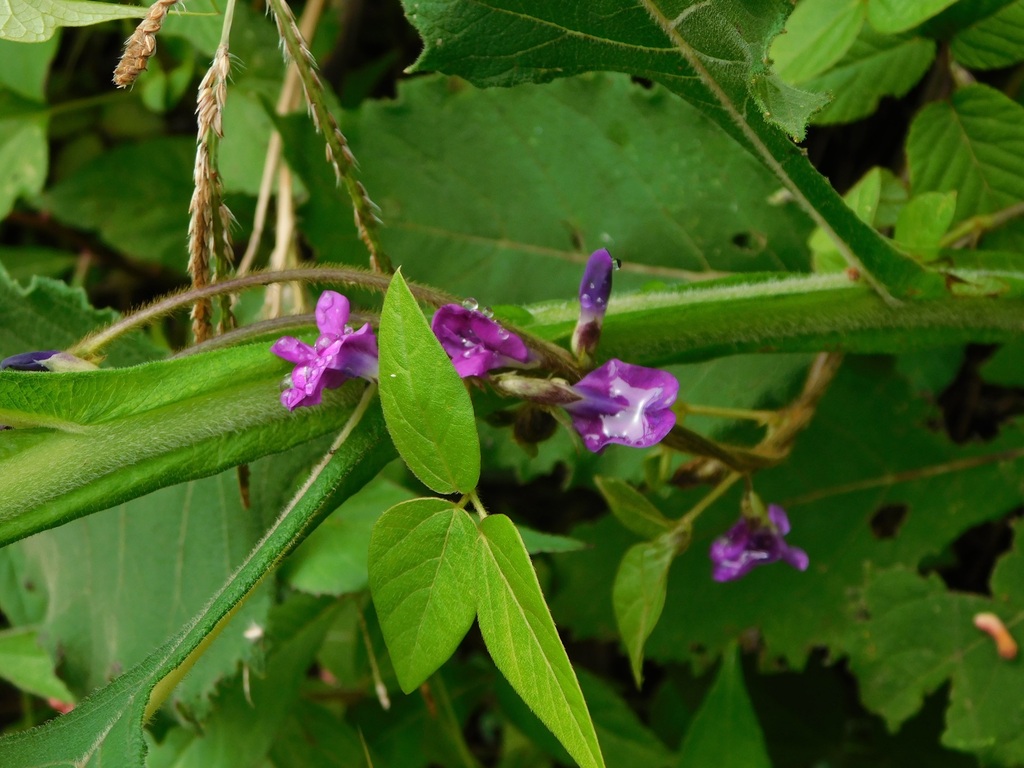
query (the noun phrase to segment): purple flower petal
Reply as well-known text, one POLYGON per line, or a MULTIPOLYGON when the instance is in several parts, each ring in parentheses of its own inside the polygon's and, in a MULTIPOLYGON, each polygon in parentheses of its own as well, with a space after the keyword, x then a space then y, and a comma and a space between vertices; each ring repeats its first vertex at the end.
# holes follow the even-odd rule
POLYGON ((346 328, 350 313, 350 303, 345 295, 332 291, 324 291, 318 300, 315 314, 318 328, 322 334, 330 336, 341 336, 345 334, 346 328))
POLYGON ((321 333, 313 347, 289 335, 278 339, 271 347, 272 353, 296 365, 290 377, 290 386, 281 393, 281 403, 290 410, 303 406, 317 405, 321 402, 323 390, 337 388, 351 378, 376 379, 378 374, 378 348, 373 330, 367 323, 356 332, 346 325, 350 314, 350 307, 347 298, 333 291, 326 291, 320 296, 316 311, 317 324, 321 333))
POLYGON ((649 447, 661 441, 675 425, 675 414, 670 410, 678 393, 678 381, 666 371, 628 364, 615 358, 585 376, 572 388, 582 399, 565 407, 588 449, 596 453, 612 442, 633 447, 649 447))
POLYGON ((607 250, 601 249, 593 253, 589 259, 579 288, 580 311, 578 321, 572 336, 571 345, 573 352, 579 356, 591 355, 596 348, 600 337, 602 324, 611 290, 614 261, 607 250))
POLYGON ((530 352, 521 338, 482 313, 456 304, 441 306, 434 314, 431 325, 433 332, 452 361, 460 377, 483 376, 495 369, 528 363, 531 358, 530 352))
POLYGON ((44 372, 51 370, 41 363, 59 353, 59 350, 45 350, 17 354, 6 358, 0 361, 0 370, 8 369, 22 371, 44 372))
POLYGON ((739 579, 758 566, 781 560, 802 571, 809 566, 809 558, 806 552, 785 542, 784 537, 790 530, 790 523, 784 509, 777 505, 770 505, 767 510, 771 525, 760 524, 756 521, 744 517, 724 535, 713 542, 710 549, 710 558, 713 564, 713 579, 721 582, 739 579))

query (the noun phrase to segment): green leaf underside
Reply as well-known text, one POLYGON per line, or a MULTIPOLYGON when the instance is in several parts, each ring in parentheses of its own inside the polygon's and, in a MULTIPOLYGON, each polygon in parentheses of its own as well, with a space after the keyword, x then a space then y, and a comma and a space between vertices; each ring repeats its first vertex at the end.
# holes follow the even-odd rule
POLYGON ((774 0, 670 3, 647 0, 627 9, 614 0, 589 3, 584 12, 571 5, 535 0, 515 3, 505 0, 484 5, 474 0, 451 2, 406 2, 409 17, 424 39, 426 48, 415 66, 462 75, 477 85, 511 85, 529 81, 542 82, 591 70, 615 70, 656 80, 696 105, 780 178, 804 209, 820 222, 825 221, 836 236, 848 261, 899 296, 924 280, 920 266, 898 253, 848 211, 830 185, 775 125, 769 125, 763 113, 790 120, 785 129, 801 136, 812 105, 822 106, 824 99, 812 102, 806 92, 797 92, 764 67, 768 46, 780 30, 791 4, 774 0), (799 121, 793 121, 793 111, 805 107, 799 121))
POLYGON ((105 508, 166 485, 213 474, 233 465, 276 452, 341 427, 359 395, 360 387, 352 384, 326 394, 323 406, 288 412, 278 401, 278 384, 289 366, 269 353, 266 345, 256 344, 119 369, 61 375, 0 371, 0 422, 22 428, 4 433, 0 448, 0 539, 6 543, 82 514, 105 508))
MULTIPOLYGON (((236 473, 232 470, 210 478, 172 486, 15 543, 25 558, 18 575, 19 582, 36 584, 47 597, 47 609, 39 625, 46 649, 62 658, 62 674, 76 692, 85 695, 107 683, 118 671, 136 666, 198 613, 251 550, 263 531, 262 522, 242 505, 236 473)), ((249 623, 265 624, 271 594, 265 590, 249 599, 173 695, 178 710, 195 714, 205 711, 205 700, 221 677, 232 675, 238 663, 251 660, 257 649, 243 635, 249 623)))
POLYGON ((1021 525, 1017 524, 1015 549, 999 561, 991 579, 992 597, 949 591, 936 574, 925 578, 902 566, 869 573, 863 594, 864 613, 851 634, 851 665, 859 679, 865 705, 882 715, 893 729, 919 709, 923 697, 952 681, 943 744, 954 749, 979 752, 999 764, 1019 764, 1024 758, 1024 743, 1019 724, 1024 712, 1018 694, 1024 682, 1024 669, 1019 662, 1000 658, 992 638, 975 627, 972 619, 979 612, 994 612, 1018 641, 1024 618, 1024 560, 1020 548, 1021 525))
POLYGON ((37 43, 49 39, 58 28, 64 26, 85 26, 122 18, 140 18, 146 15, 147 8, 142 6, 130 6, 84 0, 0 0, 0 38, 23 43, 37 43))
POLYGON ((907 141, 907 152, 912 191, 916 194, 929 191, 957 191, 956 221, 983 213, 991 213, 1024 200, 1024 107, 990 87, 974 84, 958 90, 948 102, 935 102, 922 109, 913 122, 907 141))
POLYGON ((532 565, 513 522, 503 515, 491 515, 480 523, 478 579, 478 620, 485 643, 495 664, 515 690, 583 768, 605 765, 587 707, 574 672, 556 630, 532 565))
POLYGON ((406 693, 415 690, 450 657, 472 624, 476 614, 475 574, 477 530, 469 514, 445 500, 424 498, 407 501, 386 511, 374 527, 369 549, 369 579, 375 607, 400 685, 406 693))
POLYGON ((611 511, 623 526, 640 536, 647 538, 652 538, 665 532, 672 524, 645 496, 623 481, 616 478, 599 476, 595 478, 595 484, 607 503, 611 511))
POLYGON ((745 686, 737 648, 733 644, 724 654, 716 680, 706 695, 687 732, 678 756, 678 766, 716 766, 720 768, 770 768, 771 764, 762 732, 745 686))
POLYGON ((473 408, 469 394, 450 360, 431 330, 400 272, 393 277, 381 312, 380 335, 380 397, 388 427, 397 448, 409 467, 423 483, 438 493, 471 492, 476 486, 480 473, 480 452, 473 408))
POLYGON ((634 679, 639 689, 642 683, 642 670, 645 643, 658 622, 665 604, 668 573, 675 555, 675 542, 667 535, 653 541, 636 544, 629 549, 620 564, 612 590, 612 600, 620 635, 629 655, 634 679))
MULTIPOLYGON (((450 77, 422 77, 400 83, 398 100, 368 103, 346 119, 345 131, 358 157, 389 156, 393 162, 366 165, 362 172, 369 189, 387 190, 378 199, 388 226, 381 233, 388 251, 402 257, 403 274, 491 304, 575 297, 584 262, 591 251, 606 246, 624 265, 616 275, 616 292, 642 286, 653 278, 686 279, 696 272, 806 269, 805 239, 810 222, 794 203, 772 204, 779 181, 695 108, 658 86, 646 90, 621 74, 599 73, 556 81, 546 85, 482 90, 450 77), (411 176, 402 169, 415 165, 423 170, 411 176), (531 274, 544 274, 544 281, 523 279, 531 274)), ((317 216, 309 235, 323 258, 360 263, 366 258, 353 230, 342 235, 338 220, 347 205, 334 194, 334 180, 310 134, 293 134, 304 181, 314 171, 322 194, 304 206, 305 217, 317 216)))
POLYGON ((379 410, 370 409, 290 514, 279 519, 242 565, 195 618, 180 634, 114 681, 77 705, 75 710, 32 731, 13 734, 0 740, 0 764, 8 768, 37 768, 42 764, 88 766, 92 768, 114 764, 120 768, 142 768, 144 756, 143 715, 152 687, 185 660, 219 622, 329 511, 369 480, 394 456, 379 410))

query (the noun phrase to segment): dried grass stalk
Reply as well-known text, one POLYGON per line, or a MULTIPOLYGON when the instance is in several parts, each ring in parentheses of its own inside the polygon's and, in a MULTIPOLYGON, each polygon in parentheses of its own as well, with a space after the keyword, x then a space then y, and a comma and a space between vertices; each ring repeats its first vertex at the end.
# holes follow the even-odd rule
MULTIPOLYGON (((223 202, 223 189, 214 159, 215 143, 223 136, 222 119, 230 70, 230 61, 227 45, 220 45, 217 50, 212 64, 199 85, 197 104, 197 149, 194 170, 194 189, 189 209, 190 221, 188 234, 189 258, 188 269, 195 289, 211 283, 211 256, 223 252, 230 253, 230 230, 231 216, 223 202)), ((197 301, 192 310, 193 331, 198 344, 212 335, 212 303, 208 298, 197 301)))
POLYGON ((156 0, 150 8, 146 16, 126 42, 123 54, 114 72, 113 81, 119 88, 125 88, 133 84, 141 72, 147 68, 148 59, 153 55, 156 49, 156 35, 160 30, 170 7, 176 4, 179 0, 156 0))

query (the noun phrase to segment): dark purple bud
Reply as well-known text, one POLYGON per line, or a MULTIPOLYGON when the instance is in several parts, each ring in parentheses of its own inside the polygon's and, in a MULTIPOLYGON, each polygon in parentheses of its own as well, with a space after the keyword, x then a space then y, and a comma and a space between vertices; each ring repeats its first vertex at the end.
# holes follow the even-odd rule
POLYGON ((271 352, 296 366, 290 376, 290 385, 281 392, 281 402, 290 410, 303 406, 317 405, 321 402, 323 390, 337 388, 351 378, 377 379, 378 373, 378 347, 373 331, 367 323, 357 331, 346 325, 351 310, 347 298, 333 291, 325 291, 318 301, 316 315, 318 327, 321 333, 313 347, 293 337, 287 336, 279 339, 271 346, 271 352))
POLYGON ((45 372, 51 370, 42 363, 60 352, 57 350, 47 350, 41 351, 21 353, 6 358, 0 361, 0 370, 8 369, 22 371, 28 371, 45 372))
POLYGON ((612 285, 612 275, 615 264, 608 251, 601 249, 593 253, 589 259, 579 288, 580 314, 571 342, 572 351, 579 357, 589 357, 597 347, 612 285))
POLYGON ((678 394, 678 380, 666 371, 628 364, 613 358, 587 375, 571 388, 582 399, 564 406, 588 449, 596 453, 612 442, 633 447, 649 447, 661 441, 674 426, 676 417, 671 408, 678 394))
POLYGON ((713 579, 721 582, 733 580, 743 577, 757 566, 782 561, 801 571, 806 570, 809 564, 809 558, 806 552, 785 542, 784 537, 790 530, 790 524, 783 507, 773 504, 768 507, 767 513, 768 521, 744 517, 723 536, 713 542, 710 549, 710 557, 713 564, 713 579))
POLYGON ((433 332, 452 361, 460 377, 484 376, 491 370, 508 367, 522 367, 532 361, 532 355, 521 338, 508 330, 482 312, 455 304, 441 306, 434 314, 431 325, 433 332))

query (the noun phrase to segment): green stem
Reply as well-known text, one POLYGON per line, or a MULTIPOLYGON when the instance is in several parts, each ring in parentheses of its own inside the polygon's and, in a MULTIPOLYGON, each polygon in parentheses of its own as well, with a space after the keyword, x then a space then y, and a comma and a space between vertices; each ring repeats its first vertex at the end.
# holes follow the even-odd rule
MULTIPOLYGON (((755 274, 618 298, 608 308, 599 351, 602 358, 620 357, 633 363, 655 366, 703 360, 740 353, 846 351, 857 353, 893 353, 974 342, 997 343, 1009 341, 1024 331, 1024 274, 959 270, 956 276, 971 285, 1002 284, 1003 295, 944 295, 907 301, 895 307, 882 300, 868 285, 849 279, 845 273, 818 275, 755 274)), ((548 341, 567 344, 575 322, 576 309, 568 304, 561 306, 543 305, 532 310, 535 323, 525 328, 548 341)))
POLYGON ((763 426, 774 420, 778 416, 774 411, 758 410, 699 405, 688 403, 680 403, 676 409, 684 417, 690 414, 703 415, 729 419, 754 421, 763 426))
POLYGON ((966 245, 971 240, 975 239, 985 232, 993 230, 1016 218, 1024 216, 1024 202, 1020 202, 990 214, 980 214, 969 218, 959 223, 940 240, 940 248, 956 247, 966 245))
POLYGON ((673 525, 673 532, 684 533, 692 529, 694 523, 700 515, 731 488, 743 475, 737 472, 732 472, 720 481, 704 498, 688 511, 673 525))
MULTIPOLYGON (((71 353, 87 359, 96 356, 99 351, 117 338, 131 331, 145 326, 155 320, 191 305, 197 300, 237 292, 248 288, 283 282, 334 283, 359 286, 385 293, 391 276, 371 273, 354 268, 328 267, 312 267, 272 272, 257 272, 168 296, 155 302, 87 337, 69 349, 71 353)), ((409 283, 409 288, 418 300, 435 306, 455 302, 454 297, 437 290, 409 283)))

